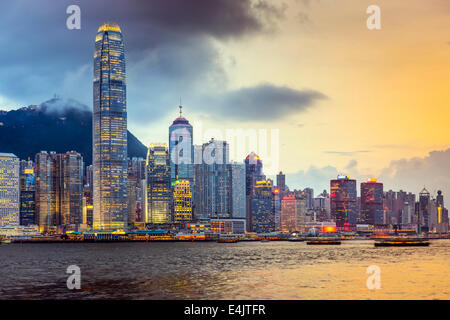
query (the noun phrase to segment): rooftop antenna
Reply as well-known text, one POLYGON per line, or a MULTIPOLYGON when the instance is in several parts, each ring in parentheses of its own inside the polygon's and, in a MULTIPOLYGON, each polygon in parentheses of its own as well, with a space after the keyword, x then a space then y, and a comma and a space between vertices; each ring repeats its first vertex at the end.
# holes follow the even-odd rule
POLYGON ((180 111, 179 110, 180 114, 180 119, 182 116, 182 107, 181 96, 180 98, 180 103, 179 107, 180 111))

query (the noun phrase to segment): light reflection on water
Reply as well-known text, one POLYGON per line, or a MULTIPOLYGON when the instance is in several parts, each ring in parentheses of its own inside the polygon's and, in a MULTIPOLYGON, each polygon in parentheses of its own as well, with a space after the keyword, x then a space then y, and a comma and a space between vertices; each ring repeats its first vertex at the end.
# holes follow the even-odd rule
POLYGON ((0 246, 0 299, 228 299, 450 299, 450 240, 434 240, 429 247, 395 248, 375 248, 372 241, 348 241, 339 246, 309 246, 301 242, 241 242, 232 244, 204 243, 151 243, 13 244, 0 246), (70 265, 78 265, 81 269, 81 290, 67 290, 65 269, 70 265), (381 290, 369 290, 366 286, 366 268, 370 265, 378 265, 381 269, 381 290))

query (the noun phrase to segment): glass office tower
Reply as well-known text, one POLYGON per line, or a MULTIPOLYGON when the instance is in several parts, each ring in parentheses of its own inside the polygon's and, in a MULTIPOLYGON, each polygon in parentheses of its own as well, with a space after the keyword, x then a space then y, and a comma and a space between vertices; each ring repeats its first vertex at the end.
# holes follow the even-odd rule
POLYGON ((171 210, 172 206, 172 193, 170 177, 170 164, 167 144, 151 144, 148 150, 147 163, 147 216, 144 222, 155 224, 162 224, 172 222, 171 210))
POLYGON ((187 119, 182 116, 182 108, 180 105, 180 116, 175 119, 169 129, 169 150, 171 177, 171 183, 179 179, 184 179, 189 180, 192 186, 194 166, 193 167, 194 159, 193 134, 193 128, 187 119))
POLYGON ((93 92, 93 164, 94 170, 93 174, 94 192, 94 229, 125 229, 127 225, 128 204, 127 193, 127 124, 126 101, 126 81, 124 47, 122 34, 118 24, 104 24, 98 30, 95 40, 94 67, 93 92))

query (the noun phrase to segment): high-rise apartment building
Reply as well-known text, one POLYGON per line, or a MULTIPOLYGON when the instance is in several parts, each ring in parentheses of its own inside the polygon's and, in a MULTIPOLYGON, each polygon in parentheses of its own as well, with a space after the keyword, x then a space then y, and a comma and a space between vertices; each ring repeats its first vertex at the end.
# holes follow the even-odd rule
POLYGON ((0 153, 0 226, 11 225, 19 225, 19 219, 20 213, 19 207, 20 203, 19 196, 19 159, 14 154, 8 153, 0 153))

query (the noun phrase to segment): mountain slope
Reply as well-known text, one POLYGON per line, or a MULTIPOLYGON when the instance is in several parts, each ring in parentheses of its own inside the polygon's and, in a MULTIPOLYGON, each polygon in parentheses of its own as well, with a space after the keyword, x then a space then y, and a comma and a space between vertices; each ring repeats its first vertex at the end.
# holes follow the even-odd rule
MULTIPOLYGON (((81 153, 87 166, 92 163, 92 113, 87 106, 81 104, 74 100, 63 100, 58 98, 54 98, 39 105, 35 105, 7 112, 0 110, 0 152, 10 152, 15 154, 21 159, 34 159, 35 154, 43 150, 48 151, 55 151, 58 153, 64 153, 72 150, 81 153)), ((128 131, 128 157, 146 157, 147 149, 132 133, 128 131)))

